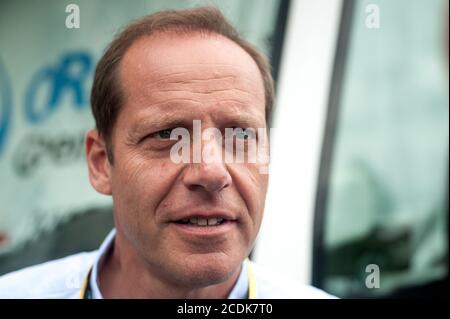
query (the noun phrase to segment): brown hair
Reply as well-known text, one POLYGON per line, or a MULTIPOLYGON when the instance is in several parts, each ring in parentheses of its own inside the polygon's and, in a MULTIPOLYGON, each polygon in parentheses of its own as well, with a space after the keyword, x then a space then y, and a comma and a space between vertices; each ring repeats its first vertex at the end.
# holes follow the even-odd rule
POLYGON ((114 125, 117 119, 121 104, 123 103, 119 80, 119 64, 125 53, 135 40, 143 36, 148 36, 157 32, 202 32, 219 34, 233 41, 246 51, 256 63, 261 73, 264 85, 265 95, 266 121, 269 119, 274 99, 274 88, 270 65, 267 58, 263 55, 248 42, 240 37, 238 33, 217 8, 213 7, 201 7, 193 9, 161 11, 141 18, 127 26, 115 37, 98 63, 96 69, 91 94, 91 105, 98 132, 104 139, 107 147, 109 160, 112 164, 111 136, 114 125))

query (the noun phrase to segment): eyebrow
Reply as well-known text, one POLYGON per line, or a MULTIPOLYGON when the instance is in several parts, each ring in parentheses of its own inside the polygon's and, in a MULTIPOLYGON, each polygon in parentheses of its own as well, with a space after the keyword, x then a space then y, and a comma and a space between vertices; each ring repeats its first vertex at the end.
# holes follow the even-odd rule
MULTIPOLYGON (((149 133, 151 129, 153 132, 168 128, 184 127, 191 128, 194 120, 197 120, 193 114, 192 110, 178 108, 173 111, 155 113, 144 118, 133 124, 127 131, 128 140, 133 141, 137 141, 144 134, 149 133)), ((261 124, 265 125, 265 118, 244 110, 238 114, 223 109, 212 119, 220 123, 220 127, 227 127, 240 126, 244 128, 252 127, 261 124)), ((153 105, 158 109, 177 107, 187 103, 179 101, 165 101, 164 103, 160 103, 153 105)))
POLYGON ((238 115, 232 114, 230 115, 220 114, 220 118, 223 118, 221 126, 226 127, 230 127, 239 126, 243 128, 259 128, 255 126, 262 126, 260 125, 261 123, 264 127, 265 125, 265 119, 262 117, 253 115, 247 112, 245 112, 238 115))
POLYGON ((138 123, 134 123, 131 128, 127 129, 128 136, 133 137, 140 134, 144 133, 150 129, 161 128, 168 125, 181 125, 186 122, 186 114, 182 110, 186 104, 191 104, 196 102, 190 100, 186 100, 175 99, 171 100, 167 100, 149 105, 148 107, 153 109, 160 110, 168 110, 173 109, 174 111, 149 112, 149 116, 147 116, 143 119, 139 120, 138 123))
POLYGON ((184 116, 175 116, 172 114, 163 114, 156 117, 151 117, 140 120, 139 122, 131 126, 127 131, 127 135, 129 140, 135 140, 139 138, 144 134, 149 133, 150 130, 155 131, 161 130, 166 128, 177 127, 183 127, 189 123, 184 116))

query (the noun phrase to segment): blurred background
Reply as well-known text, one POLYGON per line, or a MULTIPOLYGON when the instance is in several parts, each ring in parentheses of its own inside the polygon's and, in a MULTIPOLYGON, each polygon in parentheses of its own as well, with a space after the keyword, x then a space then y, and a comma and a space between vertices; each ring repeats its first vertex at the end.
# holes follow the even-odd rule
POLYGON ((448 1, 442 0, 219 0, 213 1, 159 0, 0 1, 0 274, 78 252, 96 249, 113 226, 111 198, 96 193, 90 185, 84 155, 84 133, 95 124, 88 103, 96 62, 115 33, 133 19, 163 9, 177 9, 212 4, 218 6, 243 36, 265 53, 271 60, 278 93, 272 124, 273 132, 269 188, 263 225, 251 258, 299 283, 312 284, 342 298, 439 297, 448 296, 448 163, 449 119, 448 68, 448 1), (67 28, 68 4, 75 4, 79 7, 80 28, 67 28), (379 285, 368 285, 368 278, 375 275, 379 285), (379 273, 372 272, 370 265, 375 265, 379 273))

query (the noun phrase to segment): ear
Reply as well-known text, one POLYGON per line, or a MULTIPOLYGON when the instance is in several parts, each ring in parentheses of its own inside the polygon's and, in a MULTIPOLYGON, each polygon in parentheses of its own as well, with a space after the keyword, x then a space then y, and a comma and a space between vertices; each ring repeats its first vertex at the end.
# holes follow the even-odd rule
POLYGON ((97 192, 106 195, 112 195, 111 178, 111 166, 108 159, 106 145, 102 137, 101 137, 96 129, 92 129, 87 132, 85 140, 86 156, 88 166, 90 183, 97 192))

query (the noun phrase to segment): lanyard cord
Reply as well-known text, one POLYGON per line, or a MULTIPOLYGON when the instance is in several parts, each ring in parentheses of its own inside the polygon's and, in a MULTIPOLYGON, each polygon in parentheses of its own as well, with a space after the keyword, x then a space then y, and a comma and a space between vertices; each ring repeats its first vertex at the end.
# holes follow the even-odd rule
POLYGON ((250 264, 250 261, 247 257, 246 259, 247 274, 248 282, 248 298, 246 299, 256 299, 256 280, 255 275, 252 268, 250 264))
MULTIPOLYGON (((250 299, 256 299, 256 279, 254 273, 250 264, 250 260, 247 258, 245 261, 246 266, 247 270, 248 290, 248 294, 247 298, 250 299)), ((80 294, 80 299, 91 299, 92 296, 90 286, 90 278, 92 270, 93 267, 91 266, 83 282, 82 289, 81 287, 80 294)))
POLYGON ((90 288, 90 278, 92 270, 93 267, 91 266, 87 274, 84 279, 82 287, 80 291, 80 299, 91 299, 90 288))

